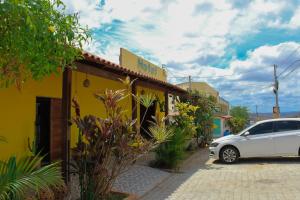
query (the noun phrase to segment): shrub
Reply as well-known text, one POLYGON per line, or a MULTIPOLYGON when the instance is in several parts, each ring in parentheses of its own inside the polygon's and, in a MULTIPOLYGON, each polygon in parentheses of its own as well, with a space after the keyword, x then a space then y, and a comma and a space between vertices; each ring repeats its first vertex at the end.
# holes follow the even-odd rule
MULTIPOLYGON (((106 117, 104 118, 91 115, 81 116, 80 111, 80 107, 77 101, 73 98, 73 105, 75 109, 76 115, 73 120, 79 129, 79 136, 77 145, 73 152, 75 163, 74 167, 79 176, 80 187, 81 191, 81 200, 98 199, 108 199, 113 184, 117 177, 133 163, 138 157, 152 149, 165 140, 170 136, 170 132, 165 128, 163 124, 158 123, 154 123, 150 129, 149 135, 153 137, 149 140, 144 139, 140 134, 139 127, 135 125, 136 119, 128 119, 124 114, 123 109, 119 106, 119 102, 132 95, 134 99, 138 99, 145 107, 150 107, 154 99, 149 96, 145 96, 137 98, 130 93, 130 86, 126 90, 106 90, 104 94, 95 94, 95 96, 100 102, 104 104, 106 111, 106 117), (152 129, 154 134, 150 133, 152 129)), ((131 85, 128 78, 122 82, 131 85)))
POLYGON ((171 138, 166 142, 159 145, 159 146, 155 151, 156 156, 155 157, 155 161, 154 165, 157 166, 165 168, 176 168, 182 159, 184 155, 184 151, 186 146, 186 136, 181 128, 173 128, 173 134, 171 138))
POLYGON ((189 143, 192 137, 194 137, 196 132, 196 128, 194 124, 194 119, 195 111, 199 108, 188 103, 177 103, 176 107, 179 113, 178 115, 174 117, 174 121, 171 125, 171 130, 173 130, 173 134, 170 139, 163 143, 159 145, 159 146, 155 151, 156 156, 155 158, 154 165, 159 167, 168 168, 176 168, 180 162, 182 160, 189 143))
POLYGON ((210 142, 213 137, 212 133, 213 131, 213 125, 214 125, 213 121, 215 113, 218 111, 217 106, 217 99, 213 96, 208 96, 205 94, 198 91, 192 91, 191 95, 186 99, 183 101, 188 102, 195 106, 199 107, 198 108, 195 113, 195 117, 196 132, 197 142, 199 146, 203 146, 208 143, 210 142))

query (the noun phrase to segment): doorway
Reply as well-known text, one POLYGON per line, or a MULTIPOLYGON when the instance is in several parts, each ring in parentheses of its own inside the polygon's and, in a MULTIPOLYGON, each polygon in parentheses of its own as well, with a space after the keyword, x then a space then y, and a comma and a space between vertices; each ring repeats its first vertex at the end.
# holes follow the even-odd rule
POLYGON ((43 163, 49 163, 56 160, 61 160, 62 156, 62 145, 63 139, 62 128, 61 99, 56 98, 38 97, 36 99, 36 145, 37 151, 42 153, 40 154, 44 156, 43 163))
POLYGON ((44 155, 43 162, 48 163, 50 163, 50 100, 49 98, 37 97, 36 102, 36 121, 35 126, 36 124, 36 144, 37 152, 39 152, 43 157, 44 155))
POLYGON ((141 130, 141 134, 144 138, 149 139, 151 139, 152 138, 149 131, 149 127, 151 126, 151 122, 155 122, 154 121, 153 117, 156 115, 156 106, 157 102, 155 101, 154 101, 151 106, 147 109, 146 107, 141 104, 140 105, 140 118, 141 130))

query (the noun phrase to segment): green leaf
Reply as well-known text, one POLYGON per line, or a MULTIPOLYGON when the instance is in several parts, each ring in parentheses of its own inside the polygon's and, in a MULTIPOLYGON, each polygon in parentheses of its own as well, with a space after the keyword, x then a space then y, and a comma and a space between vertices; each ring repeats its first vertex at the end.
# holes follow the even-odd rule
POLYGON ((148 108, 153 104, 156 99, 156 98, 153 94, 149 93, 148 93, 144 95, 142 95, 139 97, 139 101, 144 107, 148 108))
POLYGON ((58 162, 39 168, 41 157, 37 156, 33 157, 26 157, 22 158, 17 161, 16 157, 12 156, 6 161, 0 162, 0 200, 19 199, 24 199, 26 193, 31 190, 38 192, 41 190, 46 190, 51 188, 48 187, 55 186, 53 187, 63 184, 63 182, 61 174, 60 165, 58 162))
POLYGON ((74 61, 81 58, 82 47, 84 43, 90 39, 90 34, 87 28, 81 26, 78 21, 78 15, 74 14, 66 14, 66 8, 61 0, 24 0, 20 1, 12 0, 5 0, 0 5, 0 56, 0 85, 6 87, 18 82, 20 87, 23 82, 29 79, 38 80, 53 73, 57 72, 59 67, 73 66, 74 61))

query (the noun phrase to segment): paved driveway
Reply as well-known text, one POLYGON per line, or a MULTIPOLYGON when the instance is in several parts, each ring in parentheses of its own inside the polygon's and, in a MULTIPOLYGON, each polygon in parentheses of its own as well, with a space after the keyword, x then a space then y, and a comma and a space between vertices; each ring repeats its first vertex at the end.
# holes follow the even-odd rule
POLYGON ((174 200, 223 200, 269 200, 296 200, 300 199, 300 158, 280 158, 272 159, 268 158, 260 159, 241 159, 239 163, 232 165, 225 165, 208 158, 208 150, 202 150, 192 156, 186 163, 182 170, 182 173, 175 174, 171 176, 151 191, 142 197, 142 200, 161 200, 165 199, 174 200))

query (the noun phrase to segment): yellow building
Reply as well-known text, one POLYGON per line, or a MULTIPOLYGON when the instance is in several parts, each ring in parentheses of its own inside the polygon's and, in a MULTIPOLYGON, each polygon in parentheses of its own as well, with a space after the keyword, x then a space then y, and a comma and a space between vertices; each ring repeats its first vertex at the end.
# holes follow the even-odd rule
POLYGON ((214 124, 215 126, 213 133, 214 137, 218 137, 222 136, 225 130, 228 129, 225 122, 228 116, 230 107, 229 102, 219 96, 219 92, 214 88, 208 84, 204 82, 185 82, 187 83, 182 83, 178 84, 178 86, 188 91, 190 90, 193 91, 197 91, 201 94, 203 94, 207 96, 212 96, 216 99, 217 103, 217 111, 215 114, 214 124))
POLYGON ((212 96, 216 98, 217 102, 219 97, 219 92, 212 87, 208 84, 204 82, 190 82, 192 83, 187 82, 186 83, 182 83, 178 84, 178 86, 188 91, 188 90, 197 91, 208 96, 212 96))
MULTIPOLYGON (((2 114, 0 116, 0 136, 6 137, 7 143, 1 144, 0 151, 0 159, 6 158, 11 155, 21 156, 29 153, 28 144, 35 140, 37 148, 48 154, 47 161, 50 162, 54 160, 63 160, 63 171, 65 176, 68 176, 68 164, 70 157, 70 149, 76 144, 78 130, 75 125, 71 125, 70 121, 74 113, 71 107, 71 98, 76 97, 81 107, 81 115, 92 114, 105 118, 105 111, 103 105, 95 98, 93 94, 98 91, 102 92, 108 89, 123 89, 125 86, 118 80, 128 77, 132 80, 136 80, 131 89, 133 94, 138 95, 150 93, 157 97, 157 102, 151 109, 152 115, 159 112, 161 116, 168 114, 168 95, 170 93, 181 95, 186 93, 183 89, 158 79, 124 67, 88 53, 84 53, 84 59, 76 62, 76 69, 67 69, 62 73, 46 77, 41 81, 36 81, 30 80, 25 83, 21 92, 12 86, 8 88, 0 88, 0 97, 1 101, 0 108, 2 114)), ((130 97, 121 102, 121 105, 124 109, 128 117, 137 118, 140 122, 140 116, 144 111, 142 105, 137 105, 130 97)))
POLYGON ((167 80, 167 75, 166 70, 148 61, 141 57, 136 55, 129 51, 123 48, 120 48, 120 56, 119 61, 120 59, 120 65, 129 69, 133 71, 138 72, 144 75, 166 82, 167 80))

